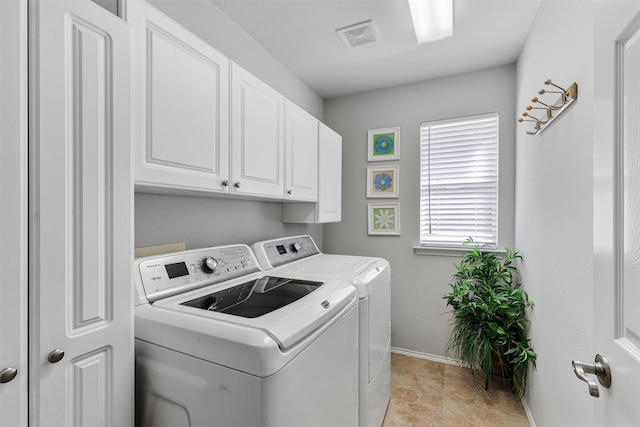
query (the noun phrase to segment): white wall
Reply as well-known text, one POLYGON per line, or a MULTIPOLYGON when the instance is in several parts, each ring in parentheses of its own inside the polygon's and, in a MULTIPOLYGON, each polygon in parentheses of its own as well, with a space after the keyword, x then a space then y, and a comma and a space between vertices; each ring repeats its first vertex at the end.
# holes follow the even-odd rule
POLYGON ((521 113, 549 77, 563 88, 576 81, 579 85, 579 99, 568 111, 539 136, 525 135, 530 126, 519 124, 516 135, 516 247, 525 254, 521 271, 525 288, 536 303, 532 320, 531 335, 532 343, 538 354, 538 368, 532 374, 529 390, 528 405, 538 426, 589 426, 593 421, 593 399, 587 394, 586 385, 575 377, 571 367, 571 359, 591 361, 595 354, 593 344, 593 184, 592 150, 593 138, 593 74, 594 18, 592 2, 542 1, 517 66, 517 112, 521 113))
POLYGON ((514 189, 515 65, 510 65, 462 75, 333 99, 325 100, 325 122, 343 136, 343 200, 342 223, 324 225, 324 252, 380 256, 390 260, 392 272, 392 346, 403 349, 435 356, 444 356, 445 346, 450 334, 450 314, 441 296, 450 290, 448 284, 454 271, 452 262, 458 262, 459 258, 439 256, 421 256, 413 254, 413 246, 419 244, 419 122, 491 112, 500 112, 500 246, 513 247, 514 189), (401 126, 400 183, 401 236, 367 236, 367 203, 385 201, 380 199, 365 199, 366 166, 379 163, 367 163, 366 146, 368 129, 401 126))
MULTIPOLYGON (((177 242, 186 242, 188 248, 233 243, 252 243, 259 240, 297 234, 311 234, 322 248, 322 225, 310 225, 282 224, 281 203, 233 200, 226 198, 205 198, 169 196, 135 193, 135 247, 177 242)), ((227 56, 321 120, 323 112, 323 100, 280 63, 217 7, 207 0, 151 0, 153 5, 227 56)))

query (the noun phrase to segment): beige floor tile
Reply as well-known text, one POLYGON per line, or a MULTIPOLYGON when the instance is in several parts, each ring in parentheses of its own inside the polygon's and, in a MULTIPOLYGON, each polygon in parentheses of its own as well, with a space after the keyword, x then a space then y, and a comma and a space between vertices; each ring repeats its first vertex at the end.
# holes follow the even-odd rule
POLYGON ((392 354, 392 382, 391 399, 383 427, 508 427, 530 427, 520 400, 511 393, 509 384, 493 380, 488 391, 476 385, 469 370, 459 367, 396 354, 392 354))

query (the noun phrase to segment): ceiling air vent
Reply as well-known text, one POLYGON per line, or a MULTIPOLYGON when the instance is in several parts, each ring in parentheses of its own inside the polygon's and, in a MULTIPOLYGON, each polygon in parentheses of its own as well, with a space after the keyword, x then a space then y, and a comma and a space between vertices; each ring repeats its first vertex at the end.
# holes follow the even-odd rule
POLYGON ((346 27, 336 30, 337 34, 348 49, 377 42, 379 39, 372 20, 369 20, 364 22, 346 27))

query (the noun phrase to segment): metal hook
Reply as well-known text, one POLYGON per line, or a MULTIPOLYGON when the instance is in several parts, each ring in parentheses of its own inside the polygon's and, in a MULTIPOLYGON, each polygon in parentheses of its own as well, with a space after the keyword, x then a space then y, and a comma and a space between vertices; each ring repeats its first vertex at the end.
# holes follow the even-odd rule
POLYGON ((547 114, 547 119, 551 119, 553 115, 550 107, 534 107, 530 105, 525 108, 529 111, 533 109, 538 109, 545 110, 545 111, 547 114))
POLYGON ((557 93, 562 95, 562 105, 561 105, 557 108, 562 108, 562 106, 568 102, 569 98, 569 97, 566 92, 560 91, 553 91, 542 89, 538 91, 538 94, 542 95, 546 93, 557 93))
POLYGON ((533 119, 538 122, 538 123, 543 124, 547 123, 548 120, 546 120, 546 121, 531 115, 526 111, 521 114, 525 117, 529 117, 533 119))
MULTIPOLYGON (((541 101, 540 101, 538 97, 534 97, 533 99, 532 97, 532 102, 537 103, 543 105, 548 109, 553 110, 557 110, 562 109, 560 108, 562 107, 558 106, 549 105, 541 101)), ((551 115, 551 112, 550 113, 551 115)))
POLYGON ((544 83, 546 85, 551 85, 561 90, 562 90, 563 93, 566 93, 566 89, 563 88, 553 83, 551 79, 547 79, 544 83))

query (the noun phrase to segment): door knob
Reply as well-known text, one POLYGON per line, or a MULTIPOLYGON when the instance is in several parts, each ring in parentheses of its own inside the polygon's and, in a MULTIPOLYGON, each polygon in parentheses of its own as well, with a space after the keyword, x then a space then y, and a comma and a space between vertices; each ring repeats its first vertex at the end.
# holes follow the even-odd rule
POLYGON ((13 380, 17 375, 17 369, 13 367, 3 369, 0 373, 0 383, 7 383, 13 380))
POLYGON ((49 353, 47 360, 51 363, 55 363, 59 362, 63 358, 65 354, 63 350, 61 349, 55 349, 49 353))
POLYGON ((607 359, 604 355, 597 354, 595 358, 594 364, 576 361, 572 361, 573 371, 580 380, 587 382, 589 389, 589 394, 594 397, 599 397, 599 392, 598 383, 592 377, 587 376, 591 374, 595 375, 602 386, 609 388, 611 384, 611 373, 609 364, 607 359))

